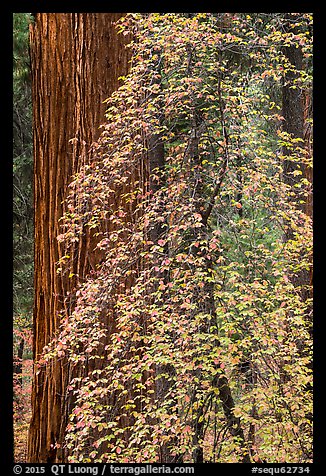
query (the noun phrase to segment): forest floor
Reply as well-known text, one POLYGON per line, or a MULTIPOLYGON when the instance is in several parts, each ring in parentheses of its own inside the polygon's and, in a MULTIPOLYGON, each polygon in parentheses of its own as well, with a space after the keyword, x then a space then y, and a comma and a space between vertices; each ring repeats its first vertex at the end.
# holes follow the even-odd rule
POLYGON ((13 427, 14 435, 14 461, 17 463, 27 462, 27 454, 28 432, 32 413, 31 410, 31 399, 32 377, 33 363, 32 359, 24 359, 22 365, 22 384, 19 385, 14 381, 17 400, 14 406, 14 423, 13 427))
POLYGON ((18 423, 14 424, 14 461, 17 463, 22 463, 27 462, 27 449, 28 435, 29 421, 30 415, 27 415, 26 418, 27 422, 23 423, 18 423))

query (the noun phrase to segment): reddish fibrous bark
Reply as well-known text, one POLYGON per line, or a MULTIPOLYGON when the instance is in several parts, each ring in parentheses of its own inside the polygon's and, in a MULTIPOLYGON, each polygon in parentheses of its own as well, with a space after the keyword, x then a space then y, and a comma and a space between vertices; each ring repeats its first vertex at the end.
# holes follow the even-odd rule
POLYGON ((128 39, 116 32, 115 23, 123 14, 117 13, 37 13, 30 29, 30 48, 32 71, 34 174, 35 243, 34 308, 34 340, 33 349, 35 362, 32 397, 32 416, 29 433, 28 452, 28 461, 33 463, 65 461, 66 456, 63 447, 63 443, 69 404, 66 388, 71 372, 65 360, 57 360, 38 369, 37 363, 45 347, 56 334, 62 315, 69 316, 73 303, 65 298, 95 265, 97 256, 90 258, 88 252, 92 238, 88 231, 76 245, 74 252, 74 277, 69 279, 56 272, 56 264, 64 253, 56 238, 60 233, 60 218, 65 211, 64 201, 71 178, 83 165, 91 160, 90 145, 99 137, 99 127, 104 121, 105 106, 103 102, 120 84, 119 77, 125 75, 128 69, 128 55, 125 45, 128 39))

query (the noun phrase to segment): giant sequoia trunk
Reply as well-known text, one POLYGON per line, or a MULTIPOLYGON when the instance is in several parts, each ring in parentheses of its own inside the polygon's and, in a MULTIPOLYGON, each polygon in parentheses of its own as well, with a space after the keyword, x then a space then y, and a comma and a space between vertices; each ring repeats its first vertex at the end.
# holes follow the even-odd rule
MULTIPOLYGON (((34 154, 35 261, 34 342, 34 360, 38 361, 46 344, 53 338, 58 328, 62 315, 69 315, 73 303, 67 303, 64 298, 76 284, 76 280, 66 279, 56 273, 56 263, 63 254, 55 237, 60 233, 59 219, 64 211, 64 200, 71 177, 87 161, 91 160, 88 151, 91 143, 99 137, 99 126, 104 120, 105 107, 103 102, 119 85, 118 77, 127 73, 128 59, 124 44, 126 39, 115 31, 114 22, 122 15, 118 13, 77 14, 41 13, 35 15, 35 22, 31 27, 30 38, 31 42, 34 154)), ((29 433, 28 462, 63 462, 66 457, 62 447, 69 403, 66 398, 66 387, 70 372, 66 362, 62 359, 39 369, 35 365, 32 398, 32 416, 29 433)), ((76 245, 74 272, 82 280, 94 263, 90 262, 88 252, 91 236, 87 235, 76 245)))

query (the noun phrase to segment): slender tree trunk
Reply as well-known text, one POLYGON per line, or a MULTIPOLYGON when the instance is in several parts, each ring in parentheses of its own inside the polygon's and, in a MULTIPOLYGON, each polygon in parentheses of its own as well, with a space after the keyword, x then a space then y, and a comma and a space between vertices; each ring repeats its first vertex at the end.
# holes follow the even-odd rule
MULTIPOLYGON (((114 22, 122 15, 118 13, 37 13, 30 31, 32 79, 34 170, 35 245, 34 304, 34 339, 33 350, 35 362, 39 359, 45 346, 56 334, 62 315, 69 316, 72 303, 64 303, 64 298, 76 285, 78 281, 64 278, 56 273, 56 263, 63 254, 55 238, 61 232, 58 220, 64 213, 64 200, 71 177, 83 164, 91 159, 88 153, 91 143, 99 137, 99 126, 104 120, 105 106, 103 102, 119 85, 118 77, 126 74, 128 66, 128 56, 124 48, 125 38, 116 32, 114 22)), ((65 454, 62 448, 69 404, 66 398, 66 391, 69 369, 64 359, 39 368, 35 364, 32 397, 32 416, 29 433, 28 452, 28 462, 65 462, 65 454)), ((87 233, 76 246, 74 272, 81 280, 93 265, 89 258, 88 252, 91 236, 87 233)))
MULTIPOLYGON (((165 161, 165 156, 164 143, 161 133, 155 132, 149 135, 147 141, 148 151, 147 158, 149 173, 149 189, 152 195, 158 192, 165 184, 164 180, 162 183, 162 177, 157 177, 164 171, 165 161)), ((156 364, 156 378, 155 395, 158 400, 163 402, 172 384, 172 381, 175 375, 175 370, 172 364, 156 364), (170 378, 163 377, 166 373, 170 378)), ((173 445, 177 446, 177 436, 174 439, 169 441, 169 444, 162 444, 160 452, 160 463, 169 463, 180 462, 180 456, 171 454, 169 446, 173 445)), ((154 73, 152 82, 158 85, 161 91, 162 84, 161 71, 161 66, 162 58, 159 53, 158 59, 152 66, 154 73)), ((150 229, 149 238, 154 244, 158 241, 164 229, 163 223, 158 222, 150 229)), ((161 101, 159 112, 152 119, 157 121, 157 125, 162 125, 164 113, 164 105, 161 101)), ((167 284, 169 277, 166 271, 158 276, 167 284)), ((157 93, 152 93, 148 100, 157 99, 157 93)), ((166 254, 168 252, 168 244, 164 245, 166 254)))
MULTIPOLYGON (((284 48, 284 53, 290 64, 294 67, 294 71, 289 71, 285 78, 285 83, 283 87, 282 103, 284 122, 283 126, 285 131, 295 138, 302 139, 301 147, 305 147, 306 152, 308 156, 312 154, 311 145, 311 128, 308 120, 311 116, 311 99, 310 95, 305 93, 299 86, 293 87, 293 81, 299 78, 299 73, 303 68, 303 56, 301 47, 291 46, 284 48)), ((286 183, 293 187, 304 177, 310 182, 312 190, 312 170, 304 164, 299 164, 301 175, 292 175, 298 168, 298 164, 291 160, 285 160, 283 172, 285 184, 286 183)), ((301 286, 301 296, 304 301, 312 297, 312 263, 309 269, 302 269, 297 275, 294 281, 295 286, 301 286)), ((311 218, 312 216, 312 191, 307 194, 307 198, 297 205, 299 209, 311 218)), ((285 234, 285 241, 293 239, 293 230, 289 229, 285 234)), ((291 152, 285 146, 284 151, 284 155, 291 155, 291 152)), ((299 197, 295 194, 291 199, 296 203, 299 197)), ((308 322, 310 333, 312 337, 312 322, 308 322)), ((311 309, 308 309, 307 314, 311 315, 311 309)), ((306 318, 311 320, 310 315, 306 318)))
MULTIPOLYGON (((312 135, 312 125, 309 121, 312 119, 313 113, 312 94, 311 90, 304 91, 304 136, 303 136, 306 152, 308 157, 312 158, 313 154, 312 135)), ((304 169, 304 175, 307 180, 311 186, 310 192, 308 195, 306 202, 305 212, 309 217, 313 218, 313 195, 312 191, 313 185, 313 178, 312 167, 307 167, 307 165, 304 169)), ((311 282, 312 280, 312 269, 311 271, 311 282)))
MULTIPOLYGON (((202 218, 203 227, 197 230, 197 235, 198 241, 204 241, 209 234, 208 220, 213 208, 216 195, 219 193, 220 187, 226 171, 228 160, 228 136, 224 119, 224 103, 222 99, 221 88, 219 83, 220 114, 222 127, 225 138, 225 157, 219 175, 218 183, 206 208, 203 202, 201 167, 199 156, 199 143, 202 126, 202 119, 196 112, 193 119, 193 128, 189 144, 189 155, 193 166, 195 166, 198 175, 196 183, 196 188, 193 194, 196 199, 196 203, 197 213, 201 214, 202 218)), ((218 363, 216 369, 217 373, 212 380, 212 387, 218 389, 219 393, 219 397, 230 434, 240 440, 242 448, 241 463, 251 463, 250 456, 246 447, 247 443, 241 423, 240 418, 235 416, 234 411, 235 405, 230 384, 226 375, 218 363)), ((201 303, 203 313, 210 316, 206 323, 202 325, 200 332, 205 332, 209 335, 216 324, 216 305, 214 295, 214 286, 212 282, 206 282, 203 291, 204 298, 201 303)), ((197 414, 193 421, 195 450, 193 452, 193 458, 195 463, 204 463, 204 458, 203 448, 199 443, 204 438, 205 418, 205 411, 204 404, 202 401, 198 406, 197 414)), ((212 267, 211 259, 206 257, 205 262, 205 266, 208 276, 210 276, 212 267)), ((218 330, 216 330, 213 337, 215 346, 219 348, 218 330)), ((196 253, 206 255, 206 250, 199 247, 196 253)), ((200 372, 197 377, 200 379, 200 372)))
MULTIPOLYGON (((285 82, 283 89, 283 104, 284 130, 295 137, 303 139, 304 131, 304 106, 303 102, 302 89, 298 87, 293 88, 293 81, 298 78, 298 73, 296 72, 302 70, 302 50, 292 45, 291 46, 284 48, 284 53, 287 58, 296 71, 289 71, 286 75, 285 82)), ((286 160, 284 163, 284 174, 285 180, 289 183, 293 183, 296 179, 292 174, 296 169, 296 163, 290 160, 286 160)))

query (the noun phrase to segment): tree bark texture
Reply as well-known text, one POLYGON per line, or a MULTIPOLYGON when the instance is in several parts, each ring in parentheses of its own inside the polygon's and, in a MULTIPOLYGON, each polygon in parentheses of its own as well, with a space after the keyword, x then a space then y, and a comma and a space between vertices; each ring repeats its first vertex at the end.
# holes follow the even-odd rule
MULTIPOLYGON (((45 345, 49 343, 58 329, 62 312, 69 315, 70 310, 64 302, 64 297, 76 285, 76 281, 67 279, 56 273, 56 264, 63 254, 56 238, 60 233, 59 219, 65 211, 64 201, 72 175, 77 172, 84 163, 92 159, 89 150, 92 142, 99 137, 99 125, 104 122, 105 105, 103 101, 119 86, 119 76, 126 75, 128 68, 128 54, 124 46, 127 40, 116 32, 114 22, 123 14, 117 13, 37 13, 30 29, 30 48, 32 72, 33 124, 35 239, 34 257, 35 263, 34 286, 35 291, 33 323, 34 327, 34 360, 38 361, 45 345)), ((28 450, 28 461, 33 463, 66 461, 62 447, 67 416, 65 400, 69 369, 64 359, 34 370, 32 397, 32 416, 29 433, 28 450)), ((90 261, 88 251, 92 237, 87 233, 76 246, 74 272, 81 280, 95 264, 90 261)))
MULTIPOLYGON (((312 155, 311 134, 311 127, 308 120, 312 117, 312 103, 310 93, 297 86, 296 88, 291 87, 294 80, 299 78, 299 71, 303 69, 303 55, 301 47, 291 46, 284 48, 284 53, 291 65, 296 69, 287 73, 282 93, 282 105, 284 121, 284 130, 295 138, 299 138, 303 140, 305 149, 308 157, 312 155)), ((312 262, 310 269, 300 270, 294 284, 303 286, 301 293, 304 301, 312 297, 312 262)), ((300 164, 300 169, 303 177, 307 179, 310 184, 310 189, 306 199, 297 207, 312 219, 312 169, 304 164, 300 164)), ((283 171, 285 182, 293 187, 301 180, 301 175, 294 177, 293 173, 298 167, 296 163, 290 160, 285 160, 283 171)), ((293 239, 293 230, 289 229, 286 233, 284 237, 286 241, 293 239)), ((285 146, 284 151, 284 155, 292 155, 285 146)), ((297 201, 298 197, 295 195, 292 200, 297 201)), ((312 335, 312 325, 310 331, 312 335)))
MULTIPOLYGON (((304 106, 302 89, 298 87, 295 88, 291 87, 294 80, 298 78, 298 73, 291 71, 286 74, 285 83, 283 87, 283 104, 284 130, 294 136, 292 137, 303 139, 304 133, 304 106)), ((291 65, 295 67, 296 71, 302 70, 302 50, 292 45, 291 46, 284 48, 284 53, 291 65)), ((295 183, 296 179, 292 174, 297 168, 296 164, 290 160, 284 160, 284 175, 285 181, 291 185, 295 183)), ((285 147, 284 154, 289 154, 288 150, 285 147)))

